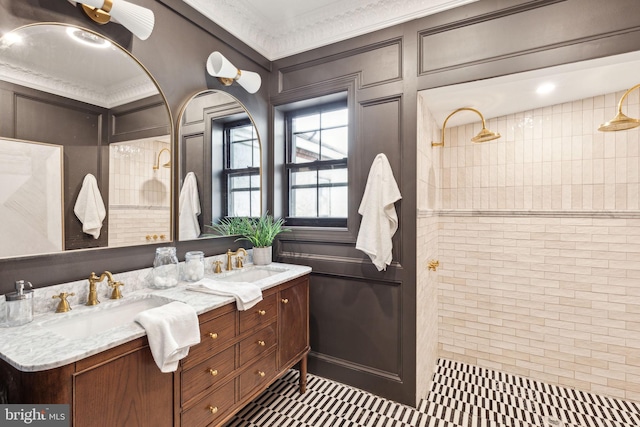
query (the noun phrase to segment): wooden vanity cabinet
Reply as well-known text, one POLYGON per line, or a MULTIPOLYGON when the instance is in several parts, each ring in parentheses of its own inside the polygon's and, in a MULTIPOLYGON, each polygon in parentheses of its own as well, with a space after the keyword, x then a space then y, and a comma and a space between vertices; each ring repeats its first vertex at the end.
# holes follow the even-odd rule
POLYGON ((306 359, 309 348, 309 278, 305 276, 264 291, 262 302, 245 311, 238 311, 228 306, 200 315, 201 343, 191 348, 189 355, 181 361, 179 386, 180 416, 176 418, 176 426, 191 427, 222 425, 290 368, 300 361, 301 378, 300 383, 302 393, 306 388, 306 359))
POLYGON ((34 404, 70 404, 71 425, 77 427, 132 426, 148 426, 169 427, 174 425, 174 374, 163 374, 157 367, 150 352, 147 338, 143 337, 63 367, 37 372, 22 372, 4 362, 0 363, 0 384, 6 387, 0 394, 6 393, 7 403, 34 404))
POLYGON ((238 311, 235 304, 228 304, 199 316, 201 342, 192 348, 175 373, 162 373, 154 363, 146 336, 62 367, 38 372, 21 372, 1 360, 0 367, 0 396, 6 395, 8 403, 41 404, 64 403, 71 405, 72 427, 102 427, 106 426, 177 427, 220 426, 300 361, 300 386, 303 393, 306 385, 306 359, 309 349, 309 276, 303 276, 264 291, 262 301, 247 311, 238 311))

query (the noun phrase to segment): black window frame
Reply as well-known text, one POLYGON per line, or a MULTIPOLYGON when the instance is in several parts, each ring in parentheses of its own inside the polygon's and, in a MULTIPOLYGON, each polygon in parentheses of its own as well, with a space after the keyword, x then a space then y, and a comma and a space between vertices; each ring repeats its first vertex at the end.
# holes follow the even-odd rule
MULTIPOLYGON (((294 217, 290 216, 292 196, 292 181, 291 176, 293 172, 317 171, 339 169, 344 169, 348 172, 348 156, 342 159, 328 160, 318 160, 301 163, 294 163, 293 140, 293 127, 292 122, 295 117, 308 115, 312 113, 320 114, 324 112, 343 109, 349 114, 347 99, 320 104, 309 107, 287 111, 284 116, 285 130, 285 160, 284 167, 286 179, 286 192, 284 203, 286 224, 290 226, 327 227, 346 228, 348 217, 294 217)), ((320 197, 320 189, 331 187, 347 187, 347 199, 345 203, 348 207, 349 180, 343 184, 321 184, 317 181, 315 185, 299 185, 295 188, 317 188, 316 197, 320 197)), ((347 124, 347 135, 350 124, 350 120, 347 124)), ((319 209, 318 201, 315 208, 319 209)), ((319 130, 323 130, 321 123, 319 130)), ((322 144, 319 149, 322 150, 322 144)))
MULTIPOLYGON (((236 188, 232 190, 230 185, 231 179, 244 176, 257 176, 260 181, 260 166, 255 166, 243 168, 231 168, 231 131, 236 128, 241 127, 250 126, 255 137, 252 140, 260 142, 254 125, 250 118, 243 119, 225 123, 223 127, 223 156, 224 160, 222 173, 223 175, 222 191, 223 197, 223 217, 230 217, 229 206, 232 193, 243 191, 247 191, 251 192, 256 190, 251 184, 251 178, 249 178, 249 187, 236 188)), ((250 204, 249 211, 251 212, 253 207, 250 204)), ((260 209, 260 202, 258 202, 258 212, 260 209)), ((260 183, 257 189, 260 192, 260 183)), ((251 197, 249 197, 249 203, 251 203, 251 197)))

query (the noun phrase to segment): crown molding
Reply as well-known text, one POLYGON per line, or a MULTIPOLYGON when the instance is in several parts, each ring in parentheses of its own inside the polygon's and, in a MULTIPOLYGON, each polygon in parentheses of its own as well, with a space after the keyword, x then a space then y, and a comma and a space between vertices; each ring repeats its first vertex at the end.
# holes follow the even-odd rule
POLYGON ((352 0, 346 2, 332 2, 323 7, 315 8, 294 16, 286 13, 279 13, 276 21, 257 12, 251 5, 250 0, 222 0, 214 2, 206 0, 185 0, 183 1, 228 31, 271 61, 378 30, 477 1, 477 0, 352 0))
POLYGON ((118 85, 107 88, 88 82, 81 82, 73 80, 68 80, 60 76, 54 76, 47 72, 40 71, 30 67, 23 67, 14 64, 2 63, 0 67, 0 79, 12 83, 41 91, 87 103, 109 109, 157 94, 158 90, 146 74, 118 84, 118 85))

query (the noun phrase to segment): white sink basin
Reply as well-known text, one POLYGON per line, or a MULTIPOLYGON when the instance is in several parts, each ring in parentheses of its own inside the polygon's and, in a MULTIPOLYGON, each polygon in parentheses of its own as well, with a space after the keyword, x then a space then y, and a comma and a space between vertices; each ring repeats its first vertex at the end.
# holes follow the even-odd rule
POLYGON ((164 298, 151 295, 144 298, 129 300, 124 300, 112 306, 100 306, 88 308, 82 308, 83 312, 75 313, 71 312, 63 315, 59 319, 55 319, 43 324, 43 328, 63 337, 71 339, 80 339, 94 336, 114 328, 133 322, 137 314, 145 310, 161 306, 171 301, 164 298))
POLYGON ((258 266, 243 270, 238 270, 219 278, 220 281, 241 282, 253 282, 268 278, 269 277, 278 275, 288 270, 284 269, 271 267, 262 267, 258 266))

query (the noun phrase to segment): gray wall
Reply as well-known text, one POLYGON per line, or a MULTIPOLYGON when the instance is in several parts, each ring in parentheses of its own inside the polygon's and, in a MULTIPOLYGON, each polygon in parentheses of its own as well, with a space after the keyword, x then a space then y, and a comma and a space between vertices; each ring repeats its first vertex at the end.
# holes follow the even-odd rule
MULTIPOLYGON (((267 134, 268 89, 266 83, 258 93, 251 95, 237 85, 226 87, 206 73, 205 64, 208 55, 215 50, 219 50, 237 66, 260 73, 264 82, 268 81, 270 64, 267 60, 219 27, 205 19, 180 0, 136 0, 135 3, 153 10, 156 20, 155 28, 149 39, 141 42, 120 25, 111 23, 104 26, 94 24, 69 2, 44 0, 0 0, 0 27, 3 31, 36 22, 62 22, 86 27, 113 39, 128 50, 141 61, 158 82, 168 100, 174 126, 183 103, 195 93, 208 89, 219 89, 232 94, 244 104, 255 119, 261 136, 267 134)), ((142 247, 118 248, 109 248, 87 251, 69 251, 64 253, 33 257, 0 260, 0 293, 11 292, 15 280, 23 279, 31 281, 36 288, 88 277, 91 272, 109 270, 113 273, 152 266, 156 244, 142 247)), ((188 250, 202 250, 208 255, 222 253, 239 245, 228 238, 223 239, 177 243, 180 259, 188 250)))
MULTIPOLYGON (((182 103, 193 94, 206 88, 223 89, 243 101, 254 118, 263 141, 265 205, 270 212, 281 215, 283 178, 277 166, 282 162, 281 126, 282 113, 278 107, 297 100, 347 90, 352 121, 349 168, 349 210, 348 229, 331 231, 298 230, 287 234, 277 247, 278 260, 313 266, 311 287, 311 372, 333 378, 405 403, 415 404, 415 355, 416 269, 426 267, 416 265, 416 95, 419 90, 640 49, 640 15, 633 13, 638 0, 482 0, 473 4, 278 61, 272 64, 218 27, 210 23, 179 0, 136 0, 138 4, 151 8, 156 14, 156 27, 152 36, 142 43, 118 25, 94 26, 67 2, 46 0, 0 1, 0 28, 10 28, 33 22, 58 21, 86 26, 113 38, 131 51, 152 73, 166 94, 175 121, 182 103), (383 273, 377 272, 366 256, 353 248, 360 220, 357 210, 372 159, 381 151, 388 156, 404 197, 397 205, 401 228, 394 237, 394 263, 383 273), (239 67, 260 72, 264 85, 256 95, 250 95, 236 85, 226 89, 205 74, 205 59, 212 50, 219 50, 239 67)), ((92 271, 110 270, 116 272, 152 265, 154 246, 141 248, 104 249, 14 260, 0 260, 0 293, 9 291, 15 279, 31 280, 38 287, 86 277, 92 271)), ((237 246, 231 239, 177 243, 181 257, 186 250, 203 250, 208 254, 220 253, 237 246)))
MULTIPOLYGON (((278 259, 285 262, 307 264, 313 267, 311 283, 311 353, 309 368, 311 372, 347 383, 408 404, 416 404, 416 311, 422 308, 416 302, 416 270, 427 267, 416 262, 416 184, 416 95, 419 90, 487 78, 640 49, 640 15, 631 12, 637 5, 637 0, 537 0, 482 0, 476 3, 277 61, 273 67, 270 90, 274 126, 268 138, 274 142, 269 160, 277 167, 283 160, 280 106, 309 97, 325 95, 341 89, 348 89, 352 128, 349 163, 349 208, 348 229, 340 231, 297 230, 282 237, 278 249, 278 259), (394 239, 394 263, 384 272, 377 272, 366 255, 354 249, 360 221, 357 211, 371 163, 377 153, 386 153, 404 198, 396 204, 401 225, 394 239)), ((281 215, 284 209, 280 195, 285 184, 283 175, 274 173, 269 192, 274 195, 269 210, 281 215)))

